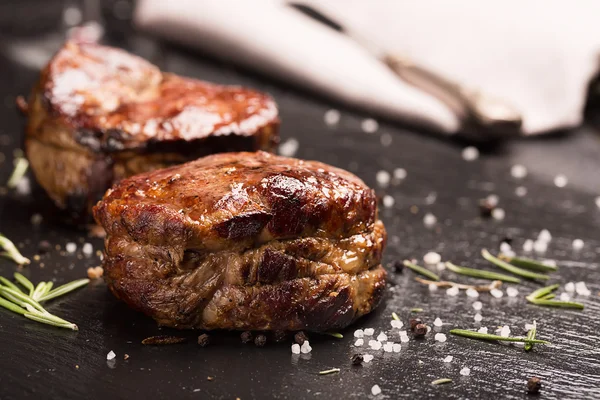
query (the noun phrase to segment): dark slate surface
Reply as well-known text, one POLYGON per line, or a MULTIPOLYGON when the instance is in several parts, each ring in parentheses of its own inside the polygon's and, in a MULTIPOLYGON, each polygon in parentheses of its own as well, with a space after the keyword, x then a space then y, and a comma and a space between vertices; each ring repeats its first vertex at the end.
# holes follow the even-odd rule
MULTIPOLYGON (((352 171, 376 188, 376 171, 404 167, 409 174, 403 183, 378 191, 394 196, 395 207, 380 211, 390 235, 385 261, 422 256, 431 249, 457 264, 486 267, 478 253, 483 246, 496 250, 506 234, 514 238, 514 247, 520 251, 525 238, 534 238, 542 228, 550 229, 554 239, 544 257, 556 259, 561 267, 550 282, 586 281, 593 296, 578 299, 587 305, 584 311, 554 310, 528 305, 523 296, 538 286, 532 282, 514 286, 521 292, 517 298, 483 296, 482 324, 474 322, 473 300, 463 294, 449 298, 443 289, 433 293, 413 280, 413 273, 390 274, 389 290, 379 310, 343 332, 343 340, 311 335, 312 354, 292 356, 289 341, 260 348, 241 344, 236 333, 214 333, 212 345, 203 349, 194 344, 198 332, 174 332, 191 338, 187 344, 159 347, 142 346, 140 340, 152 335, 172 333, 115 300, 101 281, 48 305, 48 309, 80 326, 77 333, 36 324, 0 309, 0 399, 33 398, 221 398, 225 399, 304 398, 368 398, 374 383, 383 389, 379 398, 526 398, 525 383, 531 375, 543 377, 542 399, 600 398, 600 301, 599 239, 600 210, 593 201, 600 193, 600 136, 590 128, 552 137, 520 141, 489 149, 475 162, 465 162, 460 156, 462 145, 383 123, 376 134, 364 134, 359 127, 364 115, 344 110, 339 125, 331 129, 323 123, 323 113, 334 106, 292 89, 167 45, 160 57, 163 69, 216 82, 243 84, 269 91, 280 104, 283 141, 294 138, 301 144, 296 156, 323 161, 352 171), (360 351, 377 355, 370 364, 352 368, 349 358, 357 352, 352 335, 355 328, 368 327, 386 331, 391 340, 399 341, 398 331, 390 328, 391 313, 396 311, 407 325, 409 309, 422 306, 421 317, 430 324, 439 316, 445 325, 432 331, 424 341, 409 341, 398 355, 369 350, 364 346, 360 351), (458 328, 510 326, 514 334, 522 334, 526 323, 537 319, 539 336, 553 343, 526 354, 521 348, 452 337, 444 344, 434 342, 432 334, 458 328), (507 217, 502 221, 480 219, 477 200, 491 193, 498 195, 507 217), (517 162, 527 166, 530 174, 520 182, 510 176, 510 167, 517 162), (425 212, 438 216, 437 228, 428 230, 422 223, 425 212), (570 180, 566 188, 555 188, 552 177, 563 172, 570 180), (437 387, 429 384, 433 379, 451 377, 454 383, 437 387), (584 249, 574 253, 571 243, 576 237, 585 240, 584 249), (318 371, 339 366, 341 373, 319 377, 318 371), (528 189, 526 197, 515 196, 515 187, 522 185, 528 189), (118 355, 114 363, 107 363, 106 356, 111 349, 118 355), (459 370, 466 365, 472 370, 469 377, 460 377, 459 370), (448 354, 455 357, 451 364, 441 362, 448 354), (392 141, 388 147, 381 145, 383 135, 392 141)), ((95 250, 101 248, 101 240, 86 238, 85 233, 62 225, 43 194, 34 188, 34 195, 21 197, 11 193, 0 196, 0 231, 18 243, 26 257, 36 255, 38 241, 45 239, 63 248, 70 240, 79 243, 77 255, 67 255, 56 249, 21 271, 35 281, 52 279, 59 283, 85 276, 86 267, 99 265, 99 258, 81 256, 81 241, 91 241, 95 250), (30 223, 32 213, 42 212, 45 221, 38 228, 30 223)), ((0 165, 0 182, 5 182, 12 169, 13 150, 20 145, 23 120, 12 105, 15 95, 26 93, 36 79, 36 70, 18 65, 4 49, 0 64, 0 151, 6 158, 0 165)), ((147 56, 153 44, 132 36, 109 41, 147 56)), ((11 262, 1 259, 0 274, 10 276, 17 268, 11 262)), ((443 271, 443 278, 471 281, 443 271)))

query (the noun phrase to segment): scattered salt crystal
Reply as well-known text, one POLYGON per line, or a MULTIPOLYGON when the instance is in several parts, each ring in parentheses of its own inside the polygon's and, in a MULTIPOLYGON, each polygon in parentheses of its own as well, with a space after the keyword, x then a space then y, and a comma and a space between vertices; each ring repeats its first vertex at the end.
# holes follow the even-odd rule
POLYGON ((568 282, 565 286, 565 290, 570 293, 576 292, 575 291, 575 286, 574 282, 568 282))
POLYGON ((545 253, 547 249, 548 245, 548 242, 537 240, 536 240, 533 245, 533 248, 535 252, 540 253, 545 253))
POLYGON ((393 319, 390 323, 391 323, 392 328, 396 328, 398 329, 402 328, 403 324, 403 322, 402 321, 393 319))
POLYGON ((371 391, 372 395, 376 396, 382 393, 381 389, 378 385, 374 385, 371 389, 371 391))
POLYGON ((527 323, 525 325, 525 330, 528 331, 532 329, 537 326, 536 325, 535 322, 531 324, 527 323))
POLYGON ((476 147, 470 146, 467 147, 462 150, 462 158, 466 161, 472 161, 476 160, 479 156, 479 151, 476 147))
POLYGON ((433 325, 437 327, 441 327, 443 324, 442 320, 438 317, 434 320, 433 325))
POLYGON ((491 194, 486 197, 486 203, 492 208, 497 206, 499 202, 499 196, 494 194, 491 194))
POLYGON ((572 245, 574 250, 580 250, 584 247, 584 243, 583 240, 579 239, 575 239, 574 241, 573 239, 572 245))
POLYGON ((358 329, 354 331, 354 337, 358 338, 362 338, 364 335, 364 333, 362 329, 358 329))
POLYGON ((401 351, 401 344, 397 343, 394 343, 393 348, 393 352, 397 353, 401 351))
POLYGON ((324 121, 328 126, 336 125, 339 123, 340 119, 340 113, 339 111, 334 109, 329 109, 324 115, 324 121))
POLYGON ((65 248, 68 253, 74 253, 76 250, 77 249, 77 245, 75 244, 76 243, 70 242, 66 244, 65 248))
POLYGON ((294 354, 300 354, 301 350, 300 349, 300 345, 296 343, 293 343, 291 347, 291 352, 294 354))
POLYGON ((393 170, 393 175, 396 180, 402 180, 406 178, 407 176, 407 172, 405 169, 401 168, 397 168, 393 170))
POLYGON ((293 157, 296 153, 299 147, 299 141, 293 138, 290 138, 283 143, 279 145, 278 151, 280 155, 287 157, 293 157))
POLYGON ((550 232, 546 229, 543 229, 539 234, 537 239, 538 241, 549 242, 552 240, 552 236, 550 232))
POLYGON ((476 313, 474 316, 474 320, 477 322, 481 322, 482 320, 482 315, 480 313, 476 313))
POLYGON ((595 203, 598 208, 600 208, 600 196, 598 196, 597 198, 596 196, 595 203))
POLYGON ((446 292, 447 295, 450 296, 457 296, 459 293, 459 288, 456 286, 452 286, 452 287, 447 289, 446 292))
POLYGON ((569 301, 570 299, 570 295, 568 293, 564 292, 559 296, 559 300, 562 301, 569 301))
POLYGON ((363 334, 364 332, 364 336, 372 336, 374 333, 374 329, 372 328, 366 328, 365 330, 364 328, 363 334))
POLYGON ((438 290, 438 286, 432 283, 433 284, 429 284, 428 287, 429 291, 436 291, 438 290))
POLYGON ((437 218, 432 214, 430 213, 426 213, 423 219, 423 222, 426 227, 430 227, 434 226, 437 222, 437 218))
POLYGON ((562 188, 566 186, 568 182, 568 180, 566 176, 562 174, 558 174, 554 179, 554 183, 557 187, 562 188))
POLYGON ((494 208, 491 213, 493 219, 494 218, 496 220, 503 220, 505 217, 505 210, 501 208, 494 208))
POLYGON ((496 298, 500 298, 503 297, 503 293, 502 290, 494 288, 490 292, 491 295, 496 298))
POLYGON ((430 192, 425 199, 425 203, 429 205, 434 204, 437 199, 437 193, 435 192, 430 192))
POLYGON ((470 374, 470 368, 466 367, 465 367, 460 370, 460 375, 465 376, 469 376, 470 374))
POLYGON ((524 243, 523 246, 523 250, 526 252, 531 252, 533 249, 534 243, 531 239, 527 239, 524 243))
POLYGON ((441 260, 441 255, 435 252, 429 252, 424 255, 423 260, 426 264, 430 265, 434 265, 439 263, 441 260))
POLYGON ((377 337, 377 341, 381 342, 386 341, 387 341, 388 337, 387 336, 384 332, 381 332, 377 337))
POLYGON ((360 338, 356 340, 354 344, 357 347, 363 346, 364 344, 364 339, 360 338))
POLYGON ((441 333, 437 333, 434 338, 435 340, 441 343, 446 342, 447 338, 445 334, 441 333))
POLYGON ((575 284, 575 290, 577 294, 584 296, 588 296, 592 293, 591 292, 586 286, 585 282, 580 281, 575 284))
POLYGON ((380 141, 383 147, 389 147, 392 143, 392 135, 391 135, 388 133, 383 133, 380 138, 380 141))
POLYGON ((393 207, 395 203, 395 201, 393 197, 389 195, 385 195, 382 200, 383 204, 384 207, 389 208, 393 207))
POLYGON ((389 185, 391 178, 389 172, 388 172, 384 170, 381 170, 376 173, 376 180, 379 185, 383 187, 387 187, 389 185))
POLYGON ((361 129, 366 133, 373 133, 377 131, 379 126, 377 121, 371 118, 367 118, 369 119, 364 119, 361 124, 361 129))
POLYGON ((363 362, 368 363, 374 359, 374 356, 369 354, 364 354, 363 357, 363 362))
POLYGON ((384 353, 385 352, 392 352, 393 350, 393 343, 391 342, 386 342, 383 346, 384 353))
POLYGON ((505 242, 502 242, 500 246, 500 252, 503 253, 512 252, 512 248, 511 245, 505 242))
POLYGON ((523 186, 520 186, 515 189, 515 194, 519 197, 524 197, 527 193, 527 188, 523 186))
POLYGON ((518 296, 519 292, 516 288, 512 287, 508 287, 506 290, 507 295, 510 297, 514 297, 518 296))
POLYGON ((541 261, 545 264, 549 266, 551 266, 556 267, 557 265, 556 261, 551 259, 544 259, 546 260, 541 261))
POLYGON ((468 288, 466 291, 466 294, 468 297, 475 298, 479 297, 479 292, 476 290, 472 288, 468 288))
POLYGON ((409 339, 408 335, 404 334, 403 336, 401 333, 400 337, 400 341, 403 343, 406 343, 410 341, 410 337, 409 339))
POLYGON ((32 215, 30 220, 33 226, 34 225, 40 225, 43 219, 43 218, 40 214, 36 213, 32 215))
POLYGON ((305 340, 301 347, 301 353, 306 354, 311 352, 312 348, 308 340, 305 340))
POLYGON ((448 363, 452 362, 453 358, 454 357, 450 355, 450 356, 445 357, 443 360, 444 363, 448 363))
POLYGON ((509 337, 510 335, 510 327, 506 325, 505 326, 504 325, 500 331, 500 336, 505 337, 509 337))
POLYGON ((511 176, 517 179, 521 179, 524 178, 527 174, 527 168, 522 165, 518 164, 511 166, 511 176))
POLYGON ((477 332, 480 333, 487 334, 488 332, 488 328, 486 327, 483 327, 479 328, 477 332))
POLYGON ((381 342, 374 340, 370 340, 369 342, 369 346, 374 350, 380 350, 382 346, 381 342))
POLYGON ((17 183, 15 189, 17 194, 24 196, 29 195, 31 192, 31 183, 28 177, 24 175, 17 183))
POLYGON ((446 269, 445 263, 441 262, 439 262, 438 264, 437 262, 436 268, 438 271, 442 271, 446 269))
POLYGON ((116 354, 111 350, 107 355, 107 360, 113 360, 116 356, 116 354))
POLYGON ((475 301, 472 305, 473 308, 477 311, 481 310, 483 305, 482 302, 478 301, 475 301))
POLYGON ((83 254, 89 256, 93 254, 93 248, 92 244, 88 243, 85 243, 82 248, 82 250, 83 254))

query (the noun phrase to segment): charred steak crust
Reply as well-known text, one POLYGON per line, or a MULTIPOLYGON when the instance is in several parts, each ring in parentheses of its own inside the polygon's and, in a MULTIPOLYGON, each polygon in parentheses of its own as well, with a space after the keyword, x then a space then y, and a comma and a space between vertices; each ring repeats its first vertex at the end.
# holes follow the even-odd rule
POLYGON ((134 308, 154 318, 162 325, 181 328, 254 330, 324 330, 344 327, 374 309, 382 298, 386 274, 381 265, 382 252, 386 242, 385 228, 378 218, 375 193, 357 177, 345 171, 320 163, 276 156, 263 152, 251 153, 227 153, 210 156, 188 163, 131 177, 114 186, 94 208, 95 220, 106 229, 104 268, 106 281, 114 294, 134 308))
POLYGON ((29 99, 26 135, 26 152, 37 179, 59 207, 85 214, 99 199, 110 184, 128 176, 192 160, 202 156, 219 152, 236 151, 273 150, 278 142, 278 113, 274 101, 265 94, 235 86, 223 86, 161 72, 157 67, 138 57, 121 50, 94 44, 67 42, 44 69, 29 99))

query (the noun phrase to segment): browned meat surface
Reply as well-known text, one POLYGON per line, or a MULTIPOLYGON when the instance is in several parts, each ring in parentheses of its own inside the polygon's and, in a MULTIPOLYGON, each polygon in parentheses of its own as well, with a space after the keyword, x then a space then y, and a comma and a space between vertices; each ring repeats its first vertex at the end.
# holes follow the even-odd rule
POLYGON ((94 44, 81 44, 68 41, 44 69, 28 103, 28 122, 26 136, 26 152, 37 179, 59 207, 71 209, 75 214, 85 214, 111 184, 131 175, 185 162, 212 153, 231 151, 273 150, 277 143, 278 118, 276 104, 267 95, 239 87, 217 85, 161 72, 158 68, 140 58, 121 50, 94 44))
POLYGON ((189 163, 128 178, 115 185, 94 208, 95 219, 106 229, 104 268, 106 281, 116 297, 157 320, 159 324, 179 328, 258 330, 325 330, 344 327, 374 309, 382 297, 386 274, 381 265, 381 256, 386 240, 385 228, 378 218, 375 193, 357 177, 345 171, 321 163, 274 156, 264 152, 252 153, 228 153, 209 156, 189 163))

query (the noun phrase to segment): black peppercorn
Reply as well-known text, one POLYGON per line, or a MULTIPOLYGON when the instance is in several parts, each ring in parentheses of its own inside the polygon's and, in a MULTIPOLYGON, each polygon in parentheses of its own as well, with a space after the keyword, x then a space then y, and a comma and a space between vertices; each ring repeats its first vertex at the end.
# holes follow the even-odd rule
POLYGON ((487 218, 491 217, 493 211, 495 207, 495 205, 491 203, 488 199, 483 199, 479 201, 479 205, 480 215, 483 217, 487 218))
POLYGON ((199 336, 198 337, 198 345, 202 347, 206 347, 210 342, 210 336, 207 334, 203 334, 199 336))
POLYGON ((274 338, 275 342, 279 343, 284 341, 286 339, 287 335, 286 331, 280 330, 278 330, 273 333, 274 338))
POLYGON ((263 334, 260 334, 256 336, 255 341, 255 345, 258 347, 264 347, 267 341, 267 337, 263 334))
POLYGON ((414 333, 415 338, 423 338, 427 332, 427 325, 420 323, 415 326, 414 333))
POLYGON ((248 331, 246 331, 241 334, 241 340, 243 344, 247 344, 253 341, 253 336, 252 332, 248 331))
POLYGON ((302 331, 298 331, 294 336, 294 340, 297 344, 302 345, 308 338, 304 332, 302 331))
POLYGON ((352 365, 362 365, 364 359, 362 354, 358 353, 356 354, 355 354, 351 357, 352 365))
POLYGON ((538 394, 541 388, 541 379, 538 377, 533 377, 528 380, 527 385, 527 390, 529 394, 538 394))
POLYGON ((409 321, 409 323, 411 331, 414 331, 417 325, 421 324, 423 323, 421 319, 419 318, 411 318, 409 321))
POLYGON ((38 251, 40 254, 44 254, 49 252, 52 250, 52 246, 49 241, 45 240, 43 240, 39 242, 38 247, 38 251))
POLYGON ((402 273, 404 269, 404 265, 402 261, 398 260, 395 260, 392 265, 395 272, 398 273, 402 273))

